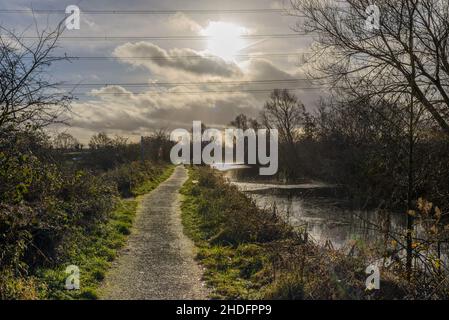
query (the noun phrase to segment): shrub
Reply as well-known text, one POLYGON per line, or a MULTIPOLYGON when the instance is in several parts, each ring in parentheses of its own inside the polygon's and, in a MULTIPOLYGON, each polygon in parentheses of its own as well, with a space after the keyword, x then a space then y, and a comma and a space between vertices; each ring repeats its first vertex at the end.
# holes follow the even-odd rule
POLYGON ((291 228, 278 217, 275 212, 268 210, 262 210, 258 209, 254 201, 239 191, 236 187, 229 184, 219 175, 209 168, 202 168, 199 170, 195 170, 193 174, 193 179, 198 180, 198 184, 193 185, 188 194, 193 196, 201 194, 197 202, 198 210, 201 219, 199 228, 203 231, 203 236, 213 244, 225 244, 236 245, 249 242, 268 242, 283 238, 286 234, 291 233, 291 228))
POLYGON ((118 191, 122 197, 129 197, 134 196, 140 193, 138 189, 145 182, 152 181, 163 173, 164 165, 155 163, 149 161, 141 162, 137 161, 123 165, 107 172, 105 175, 106 179, 112 183, 116 184, 118 191))
POLYGON ((41 298, 39 293, 46 289, 41 287, 38 283, 35 278, 25 277, 18 276, 10 270, 3 270, 0 274, 0 300, 9 300, 13 299, 26 300, 33 300, 41 298))

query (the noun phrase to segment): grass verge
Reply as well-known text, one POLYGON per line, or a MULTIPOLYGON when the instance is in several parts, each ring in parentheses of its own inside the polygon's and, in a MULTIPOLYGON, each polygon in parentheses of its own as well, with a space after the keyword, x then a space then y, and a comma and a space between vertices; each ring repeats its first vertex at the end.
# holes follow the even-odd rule
POLYGON ((255 215, 258 211, 254 203, 235 188, 225 183, 209 169, 203 168, 191 168, 189 172, 189 179, 184 185, 181 191, 183 195, 182 212, 182 219, 185 232, 195 243, 198 248, 197 260, 205 267, 204 279, 208 285, 214 289, 211 299, 262 299, 266 287, 273 281, 270 267, 270 257, 263 243, 277 239, 289 231, 284 224, 275 219, 268 221, 267 217, 261 214, 259 219, 266 222, 265 226, 253 223, 255 215), (242 220, 243 213, 246 219, 242 220))

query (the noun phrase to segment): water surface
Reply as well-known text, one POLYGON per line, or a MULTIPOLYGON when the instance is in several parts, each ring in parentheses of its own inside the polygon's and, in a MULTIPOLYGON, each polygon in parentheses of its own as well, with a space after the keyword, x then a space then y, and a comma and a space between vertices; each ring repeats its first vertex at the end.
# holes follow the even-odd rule
POLYGON ((388 219, 391 230, 397 230, 404 229, 406 225, 406 216, 396 213, 386 214, 377 210, 356 210, 348 207, 343 200, 332 196, 333 186, 320 182, 312 182, 300 184, 257 183, 238 181, 232 175, 228 175, 230 182, 252 197, 260 208, 274 208, 293 226, 304 228, 314 240, 321 244, 331 243, 334 248, 340 248, 346 245, 351 240, 363 240, 369 242, 384 239, 376 226, 384 226, 388 219))

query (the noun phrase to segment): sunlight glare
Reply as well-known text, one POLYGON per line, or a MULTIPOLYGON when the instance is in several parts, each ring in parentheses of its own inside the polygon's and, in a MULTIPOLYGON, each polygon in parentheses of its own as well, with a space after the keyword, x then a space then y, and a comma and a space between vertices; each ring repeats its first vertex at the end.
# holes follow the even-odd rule
POLYGON ((210 37, 208 40, 208 50, 211 54, 216 55, 226 60, 233 60, 235 55, 242 49, 245 47, 245 40, 241 38, 241 36, 247 34, 247 30, 243 27, 231 23, 221 22, 210 22, 208 26, 200 32, 202 35, 210 37))

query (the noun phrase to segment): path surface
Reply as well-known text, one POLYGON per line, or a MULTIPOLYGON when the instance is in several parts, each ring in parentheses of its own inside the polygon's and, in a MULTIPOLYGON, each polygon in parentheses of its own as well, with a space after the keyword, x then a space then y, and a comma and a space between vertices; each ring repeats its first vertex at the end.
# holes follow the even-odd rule
POLYGON ((208 292, 201 281, 202 271, 194 260, 194 244, 184 235, 180 214, 180 198, 179 189, 187 178, 187 172, 184 167, 178 166, 170 178, 161 184, 154 190, 143 198, 134 223, 134 228, 127 244, 109 272, 100 291, 101 298, 114 300, 129 299, 147 300, 162 299, 206 299, 208 292))

